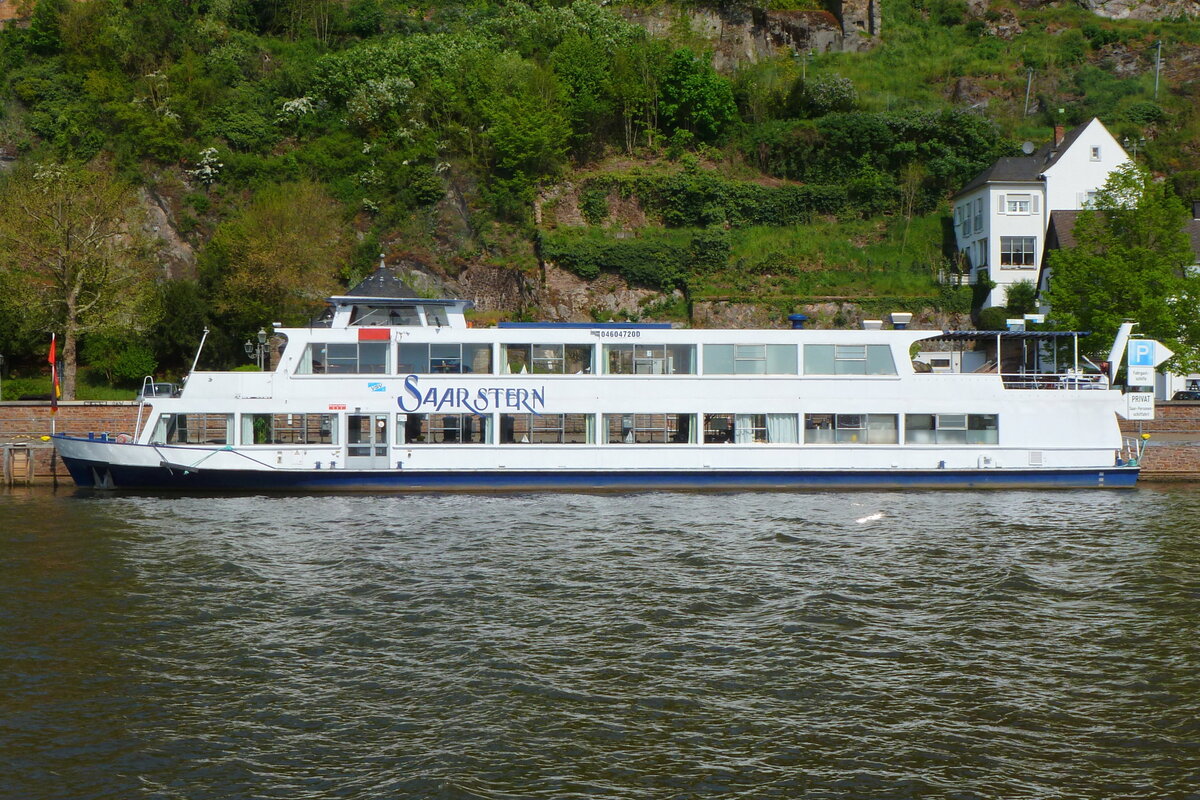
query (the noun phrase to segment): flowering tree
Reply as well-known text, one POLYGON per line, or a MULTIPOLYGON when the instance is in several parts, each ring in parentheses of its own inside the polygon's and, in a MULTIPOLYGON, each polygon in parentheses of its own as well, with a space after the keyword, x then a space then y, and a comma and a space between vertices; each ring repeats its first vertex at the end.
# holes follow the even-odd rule
POLYGON ((0 206, 6 210, 0 217, 0 268, 4 285, 18 297, 21 306, 37 317, 46 330, 58 333, 63 364, 62 388, 64 400, 74 399, 78 338, 92 332, 139 330, 153 321, 156 270, 152 241, 143 231, 142 213, 135 193, 104 166, 46 163, 14 170, 0 185, 0 206))

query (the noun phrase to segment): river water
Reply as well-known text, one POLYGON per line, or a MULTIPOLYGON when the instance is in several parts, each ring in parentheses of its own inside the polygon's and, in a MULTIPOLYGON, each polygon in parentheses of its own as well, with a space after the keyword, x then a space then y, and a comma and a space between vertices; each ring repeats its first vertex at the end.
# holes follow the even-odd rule
POLYGON ((1200 491, 1147 487, 1127 492, 738 493, 730 494, 173 497, 17 489, 0 495, 0 795, 6 798, 863 798, 1200 798, 1200 491))

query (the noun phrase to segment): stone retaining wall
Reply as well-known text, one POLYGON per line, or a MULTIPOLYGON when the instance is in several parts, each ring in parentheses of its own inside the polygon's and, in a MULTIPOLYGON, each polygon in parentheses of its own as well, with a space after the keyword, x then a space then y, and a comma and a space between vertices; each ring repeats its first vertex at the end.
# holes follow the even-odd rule
MULTIPOLYGON (((53 481, 56 474, 61 480, 70 481, 65 467, 49 445, 43 442, 41 437, 50 435, 52 429, 50 404, 46 402, 1 402, 0 407, 0 446, 11 445, 26 446, 33 458, 35 479, 42 481, 53 481)), ((90 432, 103 433, 134 433, 139 407, 135 402, 104 402, 74 401, 60 403, 53 424, 53 431, 83 436, 90 432)), ((152 408, 148 403, 142 411, 144 421, 152 418, 152 408)))

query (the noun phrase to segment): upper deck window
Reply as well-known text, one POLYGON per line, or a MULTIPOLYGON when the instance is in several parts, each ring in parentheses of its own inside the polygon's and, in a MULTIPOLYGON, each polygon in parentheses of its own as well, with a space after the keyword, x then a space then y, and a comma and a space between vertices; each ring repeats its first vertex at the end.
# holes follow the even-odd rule
POLYGON ((797 374, 797 349, 795 345, 735 345, 707 344, 703 346, 704 364, 704 373, 709 374, 797 374))
POLYGON ((364 341, 343 343, 312 343, 307 346, 294 374, 300 375, 311 374, 382 374, 388 372, 388 359, 389 343, 385 341, 364 341))
POLYGON ((665 374, 672 375, 696 373, 696 345, 606 344, 604 349, 607 374, 665 374))
POLYGON ((400 374, 419 373, 449 374, 470 373, 490 374, 492 370, 492 350, 490 344, 426 343, 401 343, 399 347, 399 370, 400 374))
POLYGON ((592 372, 593 346, 589 344, 525 343, 501 344, 500 364, 503 371, 510 374, 532 373, 537 374, 587 374, 592 372))
POLYGON ((890 346, 877 344, 857 345, 831 345, 805 344, 804 349, 804 374, 809 375, 893 375, 897 374, 890 346))
POLYGON ((420 326, 422 323, 416 306, 384 306, 354 305, 349 325, 355 326, 420 326))

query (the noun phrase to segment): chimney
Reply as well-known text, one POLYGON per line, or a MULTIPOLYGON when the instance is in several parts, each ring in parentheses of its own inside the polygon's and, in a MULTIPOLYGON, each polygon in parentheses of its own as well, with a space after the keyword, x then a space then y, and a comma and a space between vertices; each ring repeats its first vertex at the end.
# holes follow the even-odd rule
POLYGON ((1200 220, 1200 200, 1194 200, 1192 203, 1192 216, 1193 220, 1200 220))
POLYGON ((890 315, 894 329, 898 330, 902 330, 906 329, 911 320, 913 315, 907 312, 892 312, 890 315))
POLYGON ((803 329, 805 322, 809 319, 806 315, 797 313, 789 315, 788 318, 791 323, 792 329, 803 329))
POLYGON ((1065 127, 1059 123, 1054 126, 1054 144, 1056 148, 1061 144, 1065 136, 1065 127))
POLYGON ((862 320, 862 328, 865 330, 880 330, 883 324, 882 320, 862 320))

